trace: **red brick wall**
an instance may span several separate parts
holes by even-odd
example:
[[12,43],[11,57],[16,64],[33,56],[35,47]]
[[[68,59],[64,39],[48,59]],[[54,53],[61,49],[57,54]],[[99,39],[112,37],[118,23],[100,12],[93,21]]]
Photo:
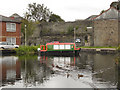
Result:
[[16,78],[21,78],[21,64],[19,60],[17,60],[16,63]]
[[21,24],[20,23],[16,23],[16,32],[7,32],[6,29],[6,22],[2,22],[2,34],[3,38],[2,36],[2,41],[6,41],[6,37],[16,37],[16,44],[19,45],[21,44]]
[[[1,69],[0,74],[1,72],[0,76],[0,80],[2,77],[2,80],[6,80],[7,78],[7,72],[8,70],[12,70],[16,71],[16,79],[19,78],[17,79],[21,78],[21,65],[19,60],[18,61],[17,59],[16,64],[11,65],[13,66],[5,64],[8,62],[5,62],[1,64],[0,65],[0,71]],[[2,75],[1,76],[1,74],[2,74]]]

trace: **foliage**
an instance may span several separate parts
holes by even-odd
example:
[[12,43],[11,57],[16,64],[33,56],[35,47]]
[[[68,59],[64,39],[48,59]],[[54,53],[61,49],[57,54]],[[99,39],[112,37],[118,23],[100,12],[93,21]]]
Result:
[[43,3],[42,5],[40,4],[32,3],[34,4],[29,4],[28,6],[28,10],[25,15],[26,17],[26,19],[30,20],[39,21],[40,22],[42,20],[49,21],[50,15],[51,17],[52,12],[50,12],[50,10],[46,8],[48,7],[45,7]]
[[75,27],[72,26],[68,27],[67,35],[68,34],[73,35],[74,33],[74,28]]
[[120,44],[117,48],[118,51],[120,51]]
[[120,2],[116,1],[115,1],[111,3],[110,7],[113,7],[117,9],[118,10],[120,10]]
[[37,49],[41,46],[39,45],[37,46],[20,46],[20,47],[16,49],[17,55],[22,55],[29,54],[33,54],[37,53]]
[[105,12],[105,10],[103,10],[99,13],[101,14]]
[[64,22],[63,18],[62,20],[61,17],[55,14],[52,14],[50,17],[49,23],[50,22]]
[[79,26],[70,26],[69,28],[68,26],[67,34],[73,35],[74,33],[74,28],[76,32],[79,28]]
[[36,27],[39,23],[40,22],[35,22],[30,20],[29,22],[27,19],[24,19],[20,22],[22,22],[21,27],[21,31],[23,35],[22,34],[22,38],[25,38],[25,24],[26,26],[26,35],[27,39],[32,36],[33,33],[36,28]]
[[79,26],[76,26],[75,29],[78,30],[79,28]]
[[30,54],[26,55],[19,56],[19,60],[23,61],[26,60],[37,60],[38,55],[28,55]]

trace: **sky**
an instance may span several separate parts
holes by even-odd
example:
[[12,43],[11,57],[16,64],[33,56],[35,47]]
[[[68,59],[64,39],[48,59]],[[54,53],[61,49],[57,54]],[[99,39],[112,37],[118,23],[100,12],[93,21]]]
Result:
[[84,19],[92,15],[99,15],[102,10],[106,10],[109,9],[111,2],[116,1],[118,0],[2,0],[0,3],[0,15],[9,16],[10,16],[15,13],[16,13],[23,17],[25,12],[27,11],[28,5],[28,4],[32,3],[31,4],[35,2],[36,3],[41,4],[45,4],[43,5],[47,6],[47,8],[55,14],[59,15],[60,17],[66,21],[73,21],[77,20]]

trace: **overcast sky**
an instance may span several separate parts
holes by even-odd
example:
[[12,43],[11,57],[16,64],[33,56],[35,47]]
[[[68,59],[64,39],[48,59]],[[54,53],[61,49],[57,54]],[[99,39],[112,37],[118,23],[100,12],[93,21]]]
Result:
[[84,19],[92,15],[97,15],[103,10],[105,10],[109,8],[111,3],[111,2],[116,1],[118,0],[2,0],[0,3],[0,15],[9,16],[13,14],[13,13],[17,13],[21,16],[23,16],[23,14],[27,9],[29,3],[31,3],[35,2],[41,4],[43,4],[49,8],[50,10],[51,11],[56,14],[60,16],[62,16],[60,17],[66,21],[73,21],[79,19]]

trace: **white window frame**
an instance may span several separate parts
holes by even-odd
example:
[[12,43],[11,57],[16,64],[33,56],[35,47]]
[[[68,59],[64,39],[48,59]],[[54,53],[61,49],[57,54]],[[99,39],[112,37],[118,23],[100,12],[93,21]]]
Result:
[[16,32],[16,23],[6,23],[6,31],[9,32]]
[[16,45],[16,38],[14,37],[7,37],[6,40],[6,42],[12,44]]

